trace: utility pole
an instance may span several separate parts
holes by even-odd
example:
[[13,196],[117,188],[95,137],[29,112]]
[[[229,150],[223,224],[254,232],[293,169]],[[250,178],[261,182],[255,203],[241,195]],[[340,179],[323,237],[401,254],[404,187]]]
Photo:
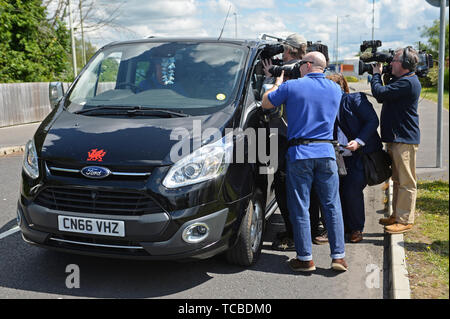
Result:
[[80,21],[81,29],[82,47],[82,64],[83,66],[86,65],[86,50],[84,36],[83,21],[84,19],[82,13],[82,0],[79,0],[79,5]]
[[443,108],[444,75],[445,63],[445,29],[446,21],[445,14],[446,10],[445,9],[449,4],[449,0],[426,0],[429,4],[436,7],[440,7],[440,28],[439,51],[439,64],[438,87],[438,95],[437,118],[437,128],[436,163],[436,168],[442,168],[443,156],[442,152],[443,130],[443,120],[442,116]]
[[[336,65],[338,64],[339,54],[338,49],[339,51],[339,16],[337,16],[336,25]],[[351,15],[348,14],[344,16],[340,16],[343,18],[347,18]]]
[[446,22],[445,15],[446,9],[445,11],[446,4],[448,7],[448,0],[447,1],[447,5],[445,0],[440,0],[440,32],[439,55],[439,65],[438,88],[438,111],[437,118],[438,116],[437,137],[437,146],[436,163],[436,167],[442,168],[443,157],[442,152],[443,131],[442,127],[443,118],[442,120],[443,102],[444,80],[445,58],[445,28]]
[[237,16],[236,12],[234,12],[235,20],[235,38],[237,38]]
[[338,18],[339,18],[337,15],[336,24],[336,41],[335,50],[335,54],[336,68],[338,64]]
[[375,9],[374,11],[375,5],[375,0],[372,0],[372,42],[374,39],[374,32],[375,16]]
[[68,0],[69,20],[69,24],[71,37],[72,51],[72,56],[73,68],[74,78],[76,78],[77,74],[77,68],[76,55],[75,40],[74,36],[72,19],[71,10],[71,2],[72,1]]

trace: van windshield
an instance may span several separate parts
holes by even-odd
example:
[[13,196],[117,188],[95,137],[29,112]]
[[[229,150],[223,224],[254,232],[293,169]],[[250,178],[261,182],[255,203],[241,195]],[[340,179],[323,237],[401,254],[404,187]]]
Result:
[[118,45],[107,48],[99,53],[83,72],[70,94],[66,105],[69,111],[79,113],[91,108],[102,107],[146,108],[165,109],[176,111],[191,115],[203,115],[215,112],[230,104],[234,99],[237,92],[248,49],[240,46],[228,43],[190,42],[167,42],[165,43],[137,43]]

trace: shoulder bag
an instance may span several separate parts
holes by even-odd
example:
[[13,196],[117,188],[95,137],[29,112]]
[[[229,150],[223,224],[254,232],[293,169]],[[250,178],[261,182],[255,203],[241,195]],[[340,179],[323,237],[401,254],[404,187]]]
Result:
[[369,153],[362,153],[361,155],[365,174],[368,186],[371,186],[381,184],[392,176],[392,171],[391,167],[392,161],[388,153],[384,150],[380,150],[375,152]]

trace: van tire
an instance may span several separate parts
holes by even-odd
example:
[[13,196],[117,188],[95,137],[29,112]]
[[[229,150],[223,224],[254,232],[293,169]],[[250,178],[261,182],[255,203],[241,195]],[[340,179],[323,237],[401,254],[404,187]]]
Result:
[[249,266],[255,263],[261,252],[262,247],[265,222],[264,209],[261,193],[256,193],[251,198],[245,210],[245,214],[242,219],[236,244],[226,252],[226,258],[229,263],[244,266]]

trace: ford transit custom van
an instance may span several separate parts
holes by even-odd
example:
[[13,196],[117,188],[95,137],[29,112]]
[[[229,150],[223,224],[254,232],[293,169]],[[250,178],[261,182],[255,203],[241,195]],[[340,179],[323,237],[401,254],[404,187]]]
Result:
[[231,263],[247,266],[253,264],[260,254],[266,220],[277,208],[273,187],[273,169],[269,154],[270,145],[276,138],[260,108],[263,88],[264,73],[261,64],[261,54],[270,43],[264,40],[150,38],[150,39],[113,43],[99,49],[65,93],[61,83],[51,83],[50,94],[53,110],[44,120],[26,146],[17,212],[23,239],[28,243],[50,249],[80,254],[109,257],[169,260],[202,259],[224,252]]

